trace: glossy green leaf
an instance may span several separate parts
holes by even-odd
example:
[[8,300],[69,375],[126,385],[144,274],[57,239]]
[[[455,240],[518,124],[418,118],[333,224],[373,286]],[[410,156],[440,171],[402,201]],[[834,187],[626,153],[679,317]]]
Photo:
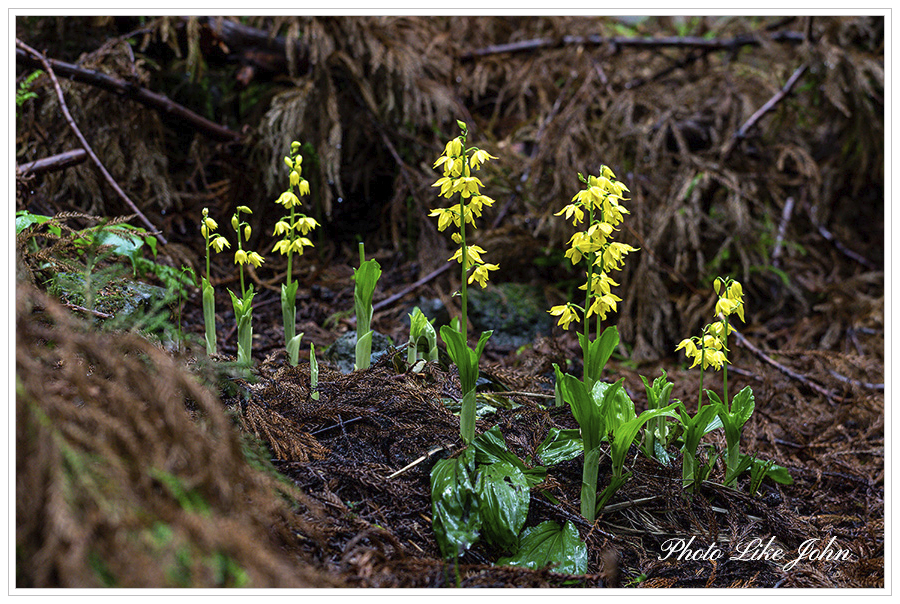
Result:
[[583,450],[583,443],[579,429],[574,429],[562,430],[555,428],[551,428],[547,436],[536,451],[536,455],[540,457],[541,461],[548,466],[564,462],[576,458]]
[[522,533],[518,552],[513,556],[499,559],[497,564],[536,569],[544,568],[550,566],[557,572],[572,574],[583,574],[587,572],[587,548],[581,540],[576,527],[568,520],[562,529],[556,522],[546,521],[536,526],[527,528]]
[[475,451],[468,449],[455,458],[442,460],[436,463],[431,472],[432,525],[440,549],[445,559],[454,559],[466,551],[479,538],[482,521],[474,486],[475,462]]
[[543,481],[546,476],[546,468],[539,466],[529,469],[516,455],[509,451],[499,427],[494,425],[491,429],[477,436],[472,442],[472,447],[476,452],[476,463],[482,464],[508,463],[522,472],[528,482],[529,487],[538,484]]
[[622,386],[624,382],[624,378],[613,384],[598,381],[594,384],[591,394],[604,417],[606,433],[611,433],[621,425],[635,418],[636,414],[634,404]]
[[585,353],[586,365],[584,369],[585,383],[592,384],[600,379],[601,373],[612,353],[618,345],[619,341],[619,335],[616,326],[611,326],[606,328],[600,337],[590,342],[586,342],[584,333],[577,333],[582,349]]
[[498,547],[508,551],[517,549],[518,537],[527,517],[530,499],[529,486],[527,479],[520,469],[511,463],[502,461],[479,467],[476,489],[482,521],[482,531],[486,539]]

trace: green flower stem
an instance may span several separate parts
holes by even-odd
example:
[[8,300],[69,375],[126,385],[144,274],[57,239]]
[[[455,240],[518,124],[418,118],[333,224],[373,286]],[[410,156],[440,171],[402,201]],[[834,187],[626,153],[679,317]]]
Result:
[[[590,391],[593,386],[595,376],[589,375],[590,326],[590,321],[588,316],[588,310],[591,305],[592,286],[593,268],[596,257],[595,252],[591,251],[588,256],[586,299],[584,310],[584,342],[583,346],[584,366],[584,381]],[[588,205],[588,229],[593,223],[593,202]],[[599,315],[598,318],[597,335],[599,335],[600,331]]]
[[[461,259],[461,314],[460,329],[463,337],[463,341],[467,343],[467,266],[468,258],[466,240],[466,199],[460,193],[460,208],[461,212],[460,223],[460,235],[462,256]],[[461,137],[462,149],[461,156],[464,162],[464,168],[463,172],[466,176],[470,175],[468,160],[468,151],[466,147],[467,130],[463,130]]]
[[[723,363],[723,399],[725,402],[726,406],[730,406],[729,404],[727,378],[727,363]],[[726,351],[728,350],[727,346],[728,332],[729,321],[727,316],[723,316],[723,319],[725,327],[723,337],[724,338],[723,347]]]

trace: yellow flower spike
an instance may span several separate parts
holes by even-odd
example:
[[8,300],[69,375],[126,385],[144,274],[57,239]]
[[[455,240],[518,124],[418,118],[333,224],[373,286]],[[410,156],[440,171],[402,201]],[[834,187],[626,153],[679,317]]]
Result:
[[210,241],[210,245],[218,254],[222,251],[225,246],[230,248],[230,244],[225,237],[220,235],[214,238]]
[[296,170],[292,170],[289,176],[289,181],[291,186],[297,186],[300,181],[300,174]]
[[580,320],[576,312],[572,309],[570,304],[566,304],[564,305],[554,306],[547,312],[554,316],[559,316],[558,325],[567,330],[570,323],[575,322],[579,322]]
[[480,169],[481,164],[485,162],[490,160],[497,159],[497,157],[491,155],[487,152],[481,149],[477,149],[473,154],[470,159],[470,165],[472,169]]
[[494,270],[498,270],[499,266],[495,264],[489,264],[482,264],[476,267],[471,276],[469,277],[468,282],[470,285],[474,281],[478,282],[482,288],[486,288],[486,282],[489,278],[489,274],[488,271]]
[[247,263],[248,259],[247,253],[243,250],[239,249],[235,251],[234,260],[235,264],[240,264],[242,265]]
[[265,261],[261,255],[256,252],[250,252],[248,255],[248,260],[253,266],[258,267]]

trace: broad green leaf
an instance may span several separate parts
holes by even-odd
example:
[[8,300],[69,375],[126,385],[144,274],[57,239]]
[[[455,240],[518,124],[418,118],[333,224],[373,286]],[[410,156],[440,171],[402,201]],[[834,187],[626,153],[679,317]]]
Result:
[[788,469],[777,464],[772,464],[766,472],[766,477],[777,483],[785,485],[790,485],[794,483],[793,479]]
[[505,550],[510,551],[517,549],[518,537],[527,517],[530,498],[529,485],[525,476],[519,468],[507,462],[502,461],[479,467],[476,490],[482,521],[482,530],[485,538],[495,545]]
[[519,551],[513,556],[499,559],[496,565],[505,565],[536,569],[552,566],[556,572],[572,574],[583,574],[587,572],[587,548],[581,540],[576,527],[568,520],[562,529],[554,521],[546,521],[534,527],[526,528],[521,536]]
[[468,449],[457,457],[438,461],[432,469],[431,476],[432,523],[438,545],[445,559],[455,559],[469,548],[479,538],[482,522],[473,482],[473,477],[475,470],[475,454],[473,450]]
[[100,229],[96,232],[95,238],[96,244],[111,246],[113,253],[129,258],[133,258],[144,243],[142,237],[137,234],[132,234],[117,228],[116,230]]
[[590,342],[586,342],[584,333],[578,333],[579,341],[581,345],[582,349],[585,353],[586,365],[584,369],[585,381],[592,383],[599,380],[603,369],[608,361],[612,353],[618,345],[619,341],[619,335],[616,326],[611,326],[604,330],[600,337]]
[[579,429],[562,430],[555,428],[550,428],[548,435],[537,449],[536,454],[545,465],[554,465],[576,458],[583,450],[583,443]]
[[568,374],[563,375],[557,366],[556,370],[558,383],[564,400],[569,403],[572,412],[581,429],[581,434],[584,441],[584,450],[590,450],[595,448],[600,444],[601,438],[607,433],[604,418],[600,411],[600,407],[591,395],[583,382]]
[[598,405],[605,420],[606,433],[611,433],[619,426],[635,418],[636,414],[634,404],[622,386],[624,382],[624,378],[613,384],[598,381],[594,385],[591,393],[596,405]]
[[471,443],[476,452],[476,463],[483,464],[508,463],[522,472],[528,482],[529,487],[538,484],[543,481],[546,476],[546,468],[539,466],[530,469],[516,455],[509,451],[499,427],[494,425],[491,429],[477,436]]

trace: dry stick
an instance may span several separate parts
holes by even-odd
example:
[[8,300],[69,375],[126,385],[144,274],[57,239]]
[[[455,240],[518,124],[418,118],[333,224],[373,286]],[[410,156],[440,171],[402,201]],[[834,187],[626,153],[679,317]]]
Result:
[[787,225],[791,217],[795,201],[793,197],[788,197],[786,201],[778,231],[772,255],[772,264],[777,268],[780,263],[780,258],[783,241]]
[[[688,36],[680,37],[639,38],[629,37],[606,37],[598,35],[577,36],[572,35],[555,38],[541,38],[505,44],[494,45],[464,53],[460,57],[460,61],[469,61],[481,57],[495,54],[525,52],[548,48],[556,48],[568,45],[609,45],[614,48],[623,47],[653,48],[662,47],[678,47],[717,50],[735,50],[746,45],[757,46],[761,45],[759,37],[753,34],[745,34],[726,40],[701,38]],[[804,41],[804,35],[798,32],[786,31],[776,33],[770,36],[771,41],[797,43]]]
[[[238,141],[242,135],[228,128],[211,121],[162,95],[150,91],[131,82],[117,78],[92,70],[49,58],[44,58],[29,47],[29,53],[20,48],[16,50],[17,56],[30,63],[50,64],[58,74],[72,80],[94,86],[133,100],[143,105],[188,123],[197,130],[219,141],[231,142]],[[24,48],[28,48],[17,39],[17,45],[21,44]],[[34,52],[34,57],[28,54]]]
[[84,149],[75,149],[55,155],[43,158],[30,162],[18,165],[17,170],[24,174],[30,173],[35,174],[60,170],[75,165],[82,163],[86,160],[87,155]]
[[736,146],[737,142],[745,138],[747,133],[765,114],[771,110],[784,98],[788,95],[796,83],[808,67],[805,63],[797,68],[782,88],[751,116],[731,138],[723,151],[723,157],[727,158]]
[[119,186],[96,155],[76,124],[69,111],[60,85],[48,59],[16,38],[16,45],[39,59],[52,81],[60,104],[60,108],[67,122],[81,143],[84,149],[98,168],[108,183],[152,232],[156,233],[159,240],[164,246],[168,243],[166,239],[138,208]]
[[782,365],[751,344],[736,328],[733,332],[736,336],[740,343],[760,359],[774,367],[789,377],[797,380],[803,383],[818,393],[824,396],[830,400],[843,401],[843,397],[839,397],[808,378]]

